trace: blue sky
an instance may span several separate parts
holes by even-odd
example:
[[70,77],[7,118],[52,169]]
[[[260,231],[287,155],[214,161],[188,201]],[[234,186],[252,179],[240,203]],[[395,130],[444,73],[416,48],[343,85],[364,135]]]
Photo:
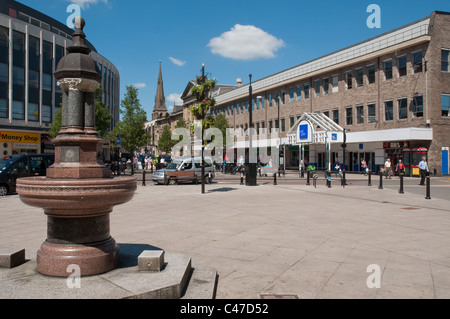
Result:
[[[244,83],[248,83],[250,72],[254,81],[407,24],[427,16],[435,10],[450,12],[450,0],[430,0],[426,1],[410,0],[370,0],[326,0],[322,1],[284,0],[229,0],[223,1],[201,0],[42,0],[20,0],[18,1],[65,23],[71,13],[66,11],[68,4],[75,3],[81,6],[81,14],[86,21],[85,32],[89,41],[118,68],[121,78],[121,100],[125,92],[126,85],[134,84],[138,87],[141,103],[149,119],[154,105],[159,64],[161,60],[166,100],[166,104],[169,108],[185,88],[188,82],[201,72],[201,64],[205,63],[206,73],[222,84],[235,84],[238,77],[242,78]],[[368,28],[366,22],[371,13],[366,10],[370,4],[378,4],[381,14],[381,28]]]

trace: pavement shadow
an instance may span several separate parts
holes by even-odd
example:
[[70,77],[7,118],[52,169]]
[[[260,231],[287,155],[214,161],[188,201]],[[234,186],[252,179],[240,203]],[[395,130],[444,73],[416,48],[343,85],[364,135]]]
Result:
[[146,244],[135,244],[119,243],[119,259],[118,268],[124,268],[133,267],[138,265],[138,256],[145,250],[164,250],[161,248]]
[[208,190],[208,194],[210,192],[227,192],[235,190],[237,190],[237,188],[227,187],[224,187],[220,188]]

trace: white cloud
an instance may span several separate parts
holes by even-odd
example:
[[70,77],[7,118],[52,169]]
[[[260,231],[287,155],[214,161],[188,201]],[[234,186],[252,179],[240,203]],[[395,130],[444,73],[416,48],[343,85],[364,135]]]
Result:
[[218,37],[212,38],[208,44],[213,54],[218,54],[224,57],[239,60],[250,60],[264,58],[271,58],[275,57],[275,53],[281,48],[285,46],[284,41],[252,25],[244,25],[236,24],[231,30],[223,33]]
[[140,82],[142,83],[135,83],[132,85],[136,88],[144,88],[146,87],[146,83]]
[[104,2],[102,3],[108,4],[108,0],[67,0],[67,1],[78,5],[82,8],[80,9],[88,9],[91,4],[95,4],[99,2]]
[[186,64],[186,61],[182,61],[178,59],[171,57],[169,57],[169,58],[173,64],[180,66],[184,66],[182,65]]
[[183,104],[183,100],[179,97],[181,97],[181,95],[176,93],[171,93],[170,95],[166,97],[166,100],[174,104],[179,105]]

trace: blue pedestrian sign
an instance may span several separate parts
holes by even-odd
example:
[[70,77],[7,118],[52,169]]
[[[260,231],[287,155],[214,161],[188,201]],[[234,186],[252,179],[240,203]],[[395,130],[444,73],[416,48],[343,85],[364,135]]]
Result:
[[119,137],[118,136],[116,142],[117,146],[120,146],[121,144],[121,138]]

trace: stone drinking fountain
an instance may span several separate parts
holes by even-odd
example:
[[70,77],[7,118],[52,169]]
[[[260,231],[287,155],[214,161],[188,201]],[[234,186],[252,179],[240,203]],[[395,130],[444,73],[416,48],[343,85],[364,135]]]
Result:
[[136,177],[111,177],[110,170],[101,163],[100,156],[102,149],[102,142],[95,129],[95,91],[100,85],[101,79],[96,62],[89,55],[91,50],[86,45],[83,30],[85,23],[82,17],[77,17],[74,24],[76,29],[72,37],[72,44],[68,49],[68,54],[61,59],[56,69],[55,76],[63,92],[61,129],[55,139],[55,162],[47,171],[47,176],[17,179],[17,192],[24,203],[31,206],[42,208],[47,216],[47,238],[43,243],[37,253],[37,272],[49,276],[68,277],[67,269],[69,265],[78,265],[82,276],[105,273],[118,267],[119,247],[110,234],[110,214],[115,206],[129,201],[134,195],[136,188]]

